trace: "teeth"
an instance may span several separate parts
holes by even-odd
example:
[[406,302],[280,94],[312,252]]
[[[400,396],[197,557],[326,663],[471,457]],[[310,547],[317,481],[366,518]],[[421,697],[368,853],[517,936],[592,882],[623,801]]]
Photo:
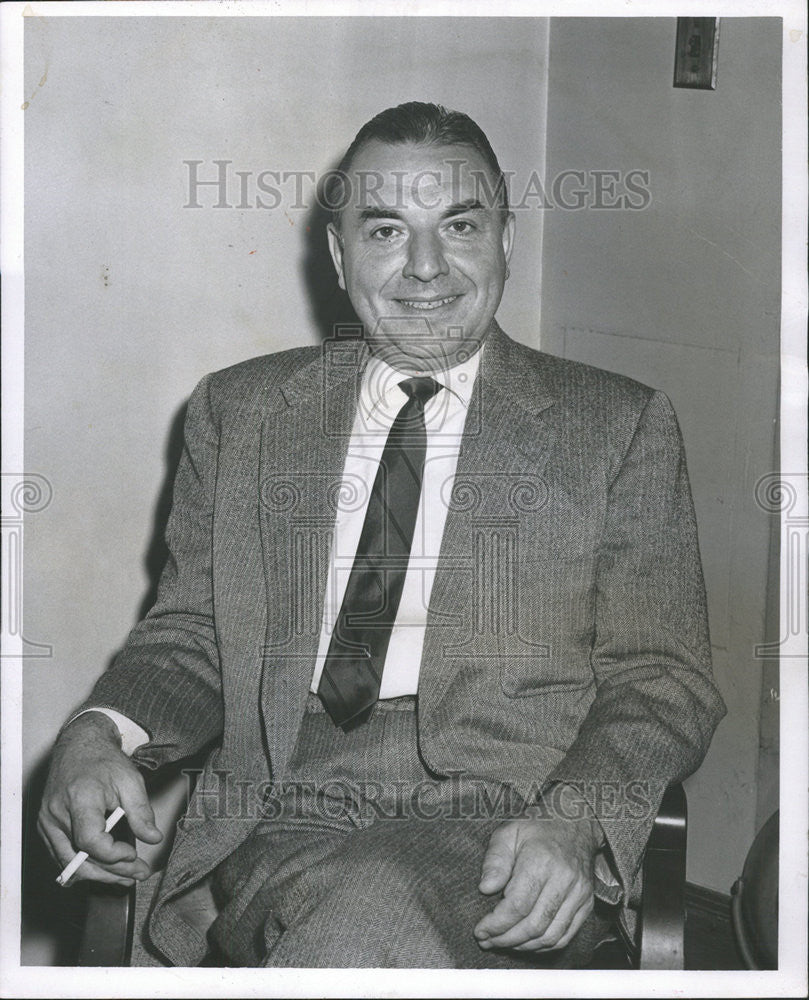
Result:
[[432,310],[456,300],[457,296],[451,296],[437,300],[432,301],[416,300],[401,300],[403,304],[409,307],[421,310]]

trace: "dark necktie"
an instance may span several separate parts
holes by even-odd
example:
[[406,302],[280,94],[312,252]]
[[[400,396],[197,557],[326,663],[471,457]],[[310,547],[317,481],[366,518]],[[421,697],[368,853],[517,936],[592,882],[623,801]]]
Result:
[[347,731],[367,720],[378,698],[386,654],[399,605],[411,549],[419,503],[426,448],[424,404],[443,387],[430,377],[412,377],[398,384],[408,398],[396,417],[390,430],[375,479],[354,561],[328,651],[317,693],[336,725]]

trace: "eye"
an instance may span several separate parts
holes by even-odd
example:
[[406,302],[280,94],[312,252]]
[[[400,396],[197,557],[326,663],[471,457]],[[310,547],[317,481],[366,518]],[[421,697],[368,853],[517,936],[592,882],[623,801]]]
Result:
[[464,219],[456,219],[451,221],[449,228],[452,233],[456,235],[466,235],[474,231],[476,227],[474,225],[471,221]]
[[380,241],[389,241],[399,233],[398,229],[390,224],[384,224],[371,231],[371,238]]

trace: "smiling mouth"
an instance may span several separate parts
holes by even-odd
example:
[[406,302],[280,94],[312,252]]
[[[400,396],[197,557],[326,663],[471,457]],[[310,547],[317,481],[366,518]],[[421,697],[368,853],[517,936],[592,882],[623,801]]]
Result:
[[432,311],[455,301],[461,296],[457,295],[452,295],[446,297],[430,299],[406,299],[402,298],[397,300],[401,305],[421,311]]

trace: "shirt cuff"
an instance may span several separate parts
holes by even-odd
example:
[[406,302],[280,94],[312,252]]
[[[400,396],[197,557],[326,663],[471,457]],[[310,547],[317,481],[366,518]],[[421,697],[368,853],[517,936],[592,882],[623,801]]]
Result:
[[594,871],[596,882],[595,895],[607,903],[615,905],[622,901],[623,893],[619,882],[612,870],[608,859],[605,855],[604,848],[597,853],[595,858]]
[[121,748],[123,753],[129,756],[141,746],[149,742],[149,735],[141,726],[122,714],[114,710],[101,707],[95,707],[81,710],[74,718],[91,711],[102,713],[111,719],[116,726],[121,736],[122,744]]

